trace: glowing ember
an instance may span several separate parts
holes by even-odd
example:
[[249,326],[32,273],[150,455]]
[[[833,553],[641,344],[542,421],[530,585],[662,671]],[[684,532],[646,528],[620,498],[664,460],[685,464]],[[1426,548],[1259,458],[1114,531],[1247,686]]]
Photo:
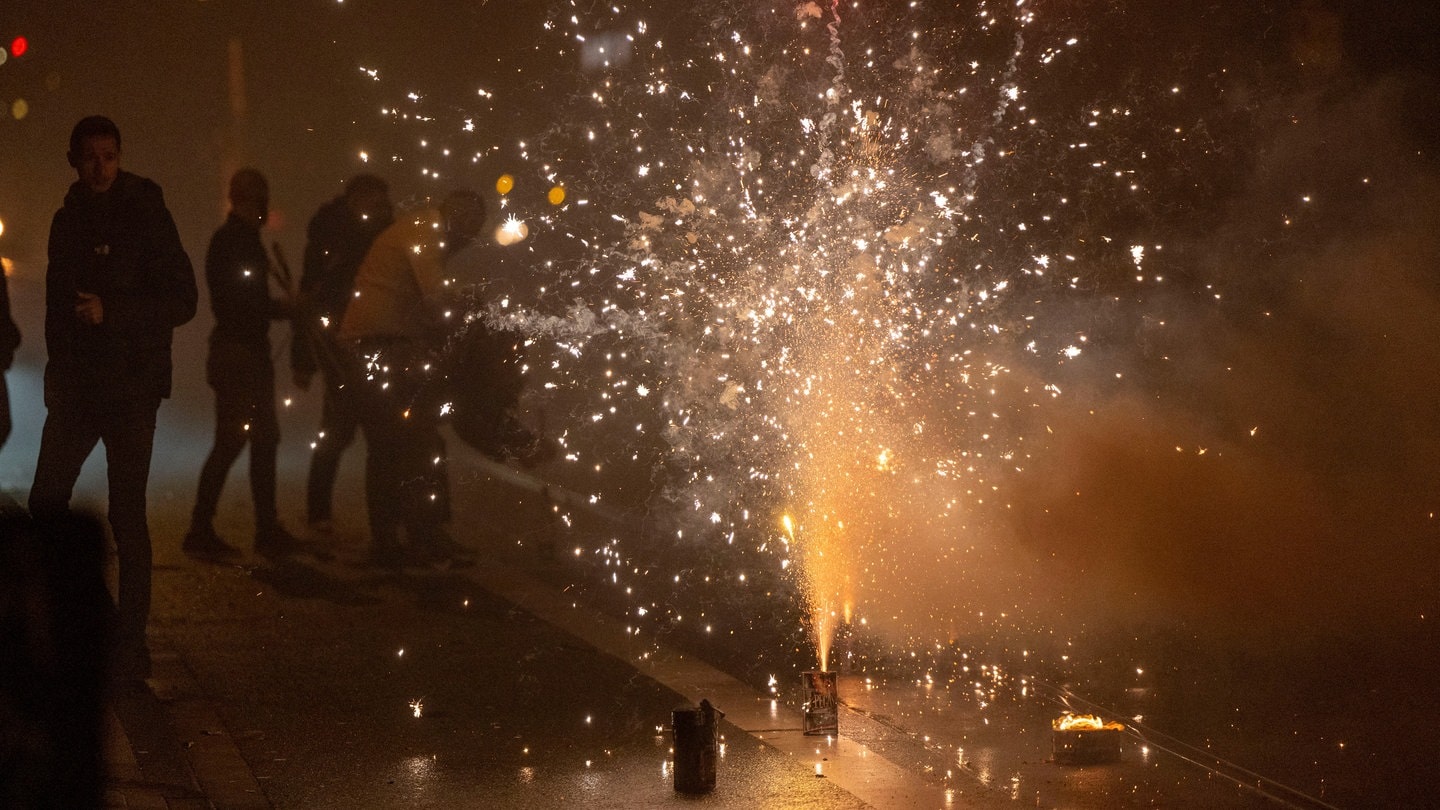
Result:
[[1119,731],[1124,729],[1124,725],[1114,721],[1106,722],[1096,715],[1077,715],[1066,713],[1052,722],[1053,729],[1060,731],[1083,731],[1112,730]]
[[1121,740],[1125,727],[1117,722],[1105,722],[1097,715],[1076,715],[1067,713],[1052,721],[1052,749],[1054,760],[1059,765],[1091,765],[1115,762],[1121,758]]

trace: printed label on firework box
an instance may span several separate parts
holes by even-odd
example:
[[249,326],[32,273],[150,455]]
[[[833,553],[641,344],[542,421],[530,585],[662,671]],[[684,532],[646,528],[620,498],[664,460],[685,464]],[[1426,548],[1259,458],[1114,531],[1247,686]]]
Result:
[[803,672],[802,677],[805,693],[803,734],[808,735],[832,735],[838,733],[838,701],[836,683],[836,672]]

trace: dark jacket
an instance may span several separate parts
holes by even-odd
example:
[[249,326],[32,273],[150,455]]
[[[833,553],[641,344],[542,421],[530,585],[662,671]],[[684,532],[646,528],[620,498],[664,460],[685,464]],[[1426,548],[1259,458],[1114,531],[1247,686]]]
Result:
[[215,232],[209,244],[205,261],[205,271],[215,323],[211,336],[212,351],[215,344],[222,342],[240,344],[257,350],[268,358],[270,345],[268,336],[270,321],[289,317],[288,306],[271,298],[269,291],[269,258],[263,246],[258,225],[231,214]]
[[8,287],[8,280],[0,273],[0,372],[8,370],[13,363],[15,353],[21,342],[21,334],[12,317]]
[[[49,359],[45,373],[46,405],[68,402],[158,399],[170,396],[172,369],[171,347],[173,330],[195,317],[197,292],[193,269],[157,183],[122,170],[108,191],[96,195],[80,182],[74,183],[52,222],[46,283],[45,335]],[[92,325],[81,322],[73,310],[81,291],[100,297],[104,311],[103,323]]]
[[[393,222],[393,218],[362,221],[348,208],[344,196],[339,196],[323,205],[309,222],[300,289],[306,308],[298,317],[304,320],[298,327],[334,334],[354,288],[356,273],[375,237]],[[314,373],[318,367],[311,340],[305,335],[297,334],[292,342],[291,368],[306,373]],[[320,324],[322,318],[329,324],[328,328]]]

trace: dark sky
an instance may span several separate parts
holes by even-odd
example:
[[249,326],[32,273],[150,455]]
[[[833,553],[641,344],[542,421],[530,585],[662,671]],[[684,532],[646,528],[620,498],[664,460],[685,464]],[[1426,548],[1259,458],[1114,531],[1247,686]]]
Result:
[[[7,109],[18,98],[29,103],[26,118],[0,117],[0,219],[7,224],[0,251],[28,265],[41,255],[48,219],[70,177],[63,155],[68,128],[85,113],[102,112],[116,119],[126,137],[125,165],[162,183],[188,244],[201,244],[220,211],[221,168],[228,150],[271,175],[282,240],[297,243],[304,219],[359,165],[354,156],[387,136],[378,112],[401,86],[474,108],[478,128],[497,144],[540,128],[559,106],[550,89],[575,67],[539,45],[549,2],[402,2],[391,0],[297,0],[280,4],[250,0],[168,0],[162,3],[112,1],[98,21],[91,2],[18,0],[0,14],[0,42],[26,36],[30,51],[0,66],[0,100]],[[1348,70],[1367,80],[1383,74],[1423,73],[1435,89],[1434,41],[1440,30],[1440,10],[1431,2],[1373,4],[1352,0],[1270,4],[1267,16],[1278,26],[1314,30],[1311,36],[1322,55],[1333,32]],[[228,49],[235,41],[243,52],[247,110],[243,126],[234,126],[227,98]],[[1412,92],[1415,135],[1435,145],[1436,95],[1420,83]],[[367,167],[391,177],[400,196],[420,192],[412,168],[376,164]],[[380,69],[386,88],[362,80],[359,66]],[[1143,23],[1149,3],[1136,3],[1131,17]],[[488,104],[473,91],[482,86],[497,94]],[[1177,15],[1160,13],[1148,25]]]
[[[49,217],[73,175],[63,159],[69,127],[84,114],[103,113],[117,121],[126,140],[123,166],[161,182],[188,245],[201,247],[221,212],[222,166],[229,153],[270,175],[281,235],[298,252],[304,222],[346,176],[362,168],[355,155],[385,133],[378,111],[389,99],[359,72],[360,65],[381,70],[390,93],[399,85],[484,106],[472,87],[516,86],[514,69],[532,61],[525,44],[533,46],[543,3],[413,3],[318,0],[279,3],[224,0],[107,3],[99,20],[92,3],[20,1],[0,13],[0,41],[26,36],[29,52],[0,66],[0,92],[6,106],[23,97],[30,108],[24,119],[0,118],[0,215],[7,227],[0,249],[36,273],[33,263],[42,255]],[[230,109],[228,67],[232,41],[243,53],[246,107],[243,124],[236,125]],[[366,167],[392,179],[399,197],[417,193],[411,171],[378,164]],[[492,129],[497,138],[510,122],[481,119]]]

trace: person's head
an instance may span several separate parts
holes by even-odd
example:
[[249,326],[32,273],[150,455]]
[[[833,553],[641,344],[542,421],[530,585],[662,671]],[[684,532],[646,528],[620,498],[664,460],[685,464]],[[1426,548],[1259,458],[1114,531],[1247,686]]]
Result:
[[259,171],[252,168],[245,168],[236,172],[230,180],[228,196],[233,214],[243,219],[251,221],[259,225],[263,224],[269,215],[269,196],[268,183],[263,175]]
[[79,180],[94,193],[103,193],[109,189],[118,175],[121,150],[121,137],[117,125],[107,117],[97,115],[84,118],[76,124],[71,133],[67,158],[70,166],[76,170]]
[[451,192],[443,201],[440,209],[447,238],[456,249],[472,240],[480,231],[485,222],[487,214],[484,198],[474,190],[460,189]]
[[356,218],[367,223],[388,224],[393,218],[393,211],[387,183],[378,176],[371,174],[359,174],[350,178],[345,184],[344,199],[347,207]]

